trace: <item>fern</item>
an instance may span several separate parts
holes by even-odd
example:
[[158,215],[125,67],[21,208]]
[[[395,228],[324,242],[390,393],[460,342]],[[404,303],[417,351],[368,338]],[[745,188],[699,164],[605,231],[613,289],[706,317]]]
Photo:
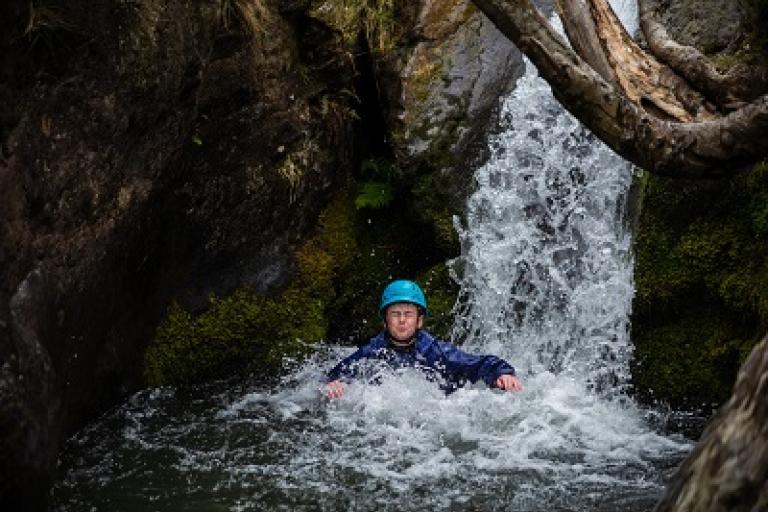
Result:
[[395,163],[390,160],[379,158],[373,158],[362,162],[357,180],[360,184],[359,188],[359,192],[355,200],[355,204],[358,209],[369,208],[378,209],[387,207],[394,199],[395,188],[393,185],[400,173],[399,169]]
[[388,182],[369,181],[362,184],[360,191],[355,200],[356,209],[368,208],[379,209],[387,206],[392,200],[394,196],[392,184]]

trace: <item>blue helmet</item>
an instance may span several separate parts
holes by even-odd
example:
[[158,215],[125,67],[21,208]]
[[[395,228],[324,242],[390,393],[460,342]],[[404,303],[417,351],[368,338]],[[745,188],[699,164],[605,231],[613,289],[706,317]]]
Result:
[[386,308],[390,305],[396,303],[411,303],[417,305],[422,309],[425,315],[427,312],[427,304],[425,295],[421,288],[415,282],[408,280],[397,280],[390,283],[384,290],[381,297],[379,308],[381,314],[383,315]]

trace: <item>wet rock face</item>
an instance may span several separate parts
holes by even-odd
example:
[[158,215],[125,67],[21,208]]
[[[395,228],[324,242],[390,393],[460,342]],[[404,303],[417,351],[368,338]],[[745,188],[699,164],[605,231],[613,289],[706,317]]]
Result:
[[350,104],[332,92],[347,87],[353,72],[336,47],[331,33],[303,17],[299,1],[284,15],[269,1],[249,10],[232,1],[233,10],[222,11],[220,2],[142,1],[90,5],[62,2],[45,24],[24,35],[31,14],[28,2],[8,2],[2,8],[3,39],[2,98],[13,98],[13,109],[3,113],[0,145],[0,453],[0,507],[4,510],[42,509],[60,438],[141,382],[142,349],[170,298],[183,291],[188,305],[200,304],[210,292],[224,293],[245,283],[266,291],[287,280],[292,246],[303,236],[344,172],[351,149]]
[[510,92],[523,70],[521,54],[468,0],[439,1],[425,0],[421,4],[411,38],[416,43],[398,60],[388,60],[383,67],[401,79],[389,83],[385,91],[389,108],[389,124],[396,152],[408,167],[448,171],[444,180],[447,187],[455,186],[454,202],[463,205],[470,179],[468,175],[485,156],[487,134],[495,125],[501,98]]
[[738,50],[743,38],[742,21],[742,7],[739,2],[721,2],[716,0],[690,1],[660,1],[660,20],[668,29],[671,36],[681,44],[697,46],[708,53],[715,53],[723,51],[733,52]]

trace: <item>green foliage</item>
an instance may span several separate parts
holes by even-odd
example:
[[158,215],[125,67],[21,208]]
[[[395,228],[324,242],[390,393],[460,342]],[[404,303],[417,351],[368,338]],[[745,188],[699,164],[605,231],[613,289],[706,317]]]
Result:
[[355,204],[358,209],[365,208],[372,208],[376,209],[388,206],[391,202],[394,196],[393,189],[391,183],[381,182],[366,182],[361,185],[359,194],[355,199]]
[[636,348],[636,369],[633,373],[637,387],[655,390],[656,395],[676,402],[719,401],[726,397],[739,366],[750,350],[768,328],[768,207],[768,166],[760,163],[751,171],[726,182],[674,182],[654,177],[647,179],[639,232],[635,241],[637,290],[634,304],[633,337]]
[[175,303],[171,305],[166,317],[160,325],[145,355],[145,375],[148,384],[153,386],[196,382],[235,371],[264,371],[277,369],[282,357],[302,355],[306,343],[324,339],[329,328],[325,309],[335,296],[333,279],[339,268],[351,266],[355,253],[352,210],[348,197],[342,196],[333,201],[320,217],[316,234],[298,248],[295,254],[296,264],[296,276],[290,286],[279,295],[272,297],[261,296],[248,289],[241,289],[227,297],[210,297],[208,310],[195,317]]
[[402,36],[402,31],[396,22],[396,11],[395,0],[324,0],[315,2],[310,12],[315,17],[322,20],[339,31],[347,44],[352,45],[356,43],[361,30],[363,31],[371,51],[379,53],[384,53],[393,49]]
[[358,195],[355,199],[355,205],[358,209],[369,208],[378,209],[386,207],[390,205],[394,198],[394,189],[393,182],[399,174],[399,169],[393,162],[381,159],[371,159],[366,161],[361,165],[360,178],[362,182],[359,187]]

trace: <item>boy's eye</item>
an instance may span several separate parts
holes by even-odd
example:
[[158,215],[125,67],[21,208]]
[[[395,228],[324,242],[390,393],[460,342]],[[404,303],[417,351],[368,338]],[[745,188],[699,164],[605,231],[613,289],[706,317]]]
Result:
[[391,311],[386,314],[391,318],[396,319],[404,318],[407,319],[412,319],[417,316],[417,312],[413,311]]

